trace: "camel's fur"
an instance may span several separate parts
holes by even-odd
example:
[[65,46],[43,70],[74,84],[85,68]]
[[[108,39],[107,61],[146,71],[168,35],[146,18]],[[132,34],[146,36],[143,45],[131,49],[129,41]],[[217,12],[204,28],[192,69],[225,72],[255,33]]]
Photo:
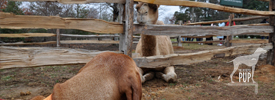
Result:
[[[141,34],[141,38],[138,43],[136,49],[136,53],[139,53],[140,56],[149,56],[162,55],[173,54],[174,52],[173,48],[172,43],[169,36],[161,36],[147,35]],[[158,9],[159,5],[145,3],[139,2],[136,6],[137,11],[138,13],[137,20],[139,23],[140,24],[151,24],[164,25],[164,23],[160,21],[157,21],[158,17]],[[170,82],[175,82],[177,77],[173,66],[169,66],[171,67],[152,69],[144,69],[146,68],[140,69],[140,71],[142,83],[153,78],[154,76],[154,72],[152,71],[159,71],[156,73],[157,77],[162,78],[167,82],[172,81]]]
[[63,83],[57,83],[54,87],[52,95],[52,100],[119,100],[123,99],[132,100],[141,100],[142,92],[142,88],[140,76],[138,70],[138,68],[133,60],[129,57],[125,55],[108,52],[99,54],[95,57],[82,68],[80,70],[78,74],[70,79]]

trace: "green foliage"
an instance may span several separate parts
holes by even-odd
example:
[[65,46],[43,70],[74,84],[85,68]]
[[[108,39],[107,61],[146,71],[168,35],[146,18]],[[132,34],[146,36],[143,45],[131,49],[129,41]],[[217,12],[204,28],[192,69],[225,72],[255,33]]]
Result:
[[258,0],[245,0],[243,1],[244,3],[243,8],[248,9],[257,10],[264,11],[268,11],[269,9],[269,2],[262,1]]
[[4,12],[11,12],[17,15],[23,15],[24,13],[23,12],[19,7],[22,3],[21,2],[9,1],[8,2],[7,7],[4,9],[0,9]]
[[189,18],[188,14],[180,12],[177,12],[177,10],[174,14],[175,20],[175,24],[177,24],[179,20],[182,20],[184,22],[190,19],[190,16]]
[[31,29],[31,30],[27,32],[31,33],[48,33],[48,30],[44,29]]

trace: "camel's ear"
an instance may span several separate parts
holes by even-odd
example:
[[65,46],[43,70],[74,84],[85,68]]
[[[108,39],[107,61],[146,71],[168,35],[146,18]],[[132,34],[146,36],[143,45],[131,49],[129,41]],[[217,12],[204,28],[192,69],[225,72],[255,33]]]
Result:
[[158,9],[159,5],[153,4],[149,4],[149,7],[155,11]]

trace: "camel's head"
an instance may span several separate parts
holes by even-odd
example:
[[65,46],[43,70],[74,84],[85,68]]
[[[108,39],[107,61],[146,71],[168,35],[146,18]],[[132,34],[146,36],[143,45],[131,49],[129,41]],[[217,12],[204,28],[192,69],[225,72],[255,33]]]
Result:
[[159,5],[146,3],[138,2],[137,6],[136,4],[137,16],[137,20],[139,23],[140,24],[155,24],[157,22],[158,16],[158,9]]

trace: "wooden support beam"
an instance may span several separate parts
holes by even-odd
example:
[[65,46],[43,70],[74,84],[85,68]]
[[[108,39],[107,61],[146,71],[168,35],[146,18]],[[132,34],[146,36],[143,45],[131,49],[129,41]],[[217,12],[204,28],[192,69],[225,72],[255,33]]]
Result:
[[125,43],[124,54],[130,56],[131,58],[132,54],[132,50],[133,38],[133,30],[134,24],[133,26],[134,12],[133,14],[134,8],[134,1],[132,0],[126,0],[125,9],[125,18],[124,27],[125,39]]
[[[227,35],[226,42],[225,41],[225,46],[229,47],[233,45],[232,44],[230,41],[233,39],[233,35]],[[234,13],[230,14],[228,21],[229,19],[229,27],[233,26],[233,24],[234,14],[232,14]]]
[[[121,23],[124,23],[121,21],[123,21],[125,17],[124,16],[125,12],[124,8],[125,10],[125,5],[121,4],[117,5],[119,6],[119,21],[118,19],[119,23],[123,24]],[[119,50],[120,52],[124,52],[124,47],[125,45],[124,41],[125,43],[125,33],[121,33],[120,35],[119,33],[119,42],[120,40],[119,45]]]
[[146,57],[140,57],[134,58],[134,60],[136,63],[138,67],[147,68],[157,68],[170,66],[175,65],[188,65],[190,64],[204,62],[210,60],[218,55],[223,55],[224,57],[237,55],[242,54],[251,54],[259,47],[261,47],[265,49],[266,50],[273,48],[271,44],[249,44],[251,45],[234,46],[221,49],[210,50],[202,51],[194,53],[180,54],[176,54],[162,55]]
[[56,36],[57,34],[56,39],[57,47],[60,47],[60,30],[58,29],[56,29]]
[[[182,42],[181,36],[178,36],[177,38],[178,46],[182,46],[181,40]],[[179,22],[180,27],[183,23],[183,21],[181,19]]]
[[180,37],[191,38],[209,38],[214,36],[216,35],[208,35],[206,36],[182,36]]
[[256,39],[258,40],[231,40],[230,43],[251,43],[255,44],[264,43],[268,43],[268,40],[264,40],[260,39],[262,40]]
[[[219,20],[213,21],[199,22],[191,23],[187,23],[187,25],[201,25],[205,24],[218,23],[227,22],[230,20],[226,19],[224,20]],[[233,21],[244,21],[258,19],[269,18],[266,16],[255,16],[251,17],[239,18],[234,18]]]
[[201,35],[211,35],[222,36],[233,35],[237,35],[245,33],[252,33],[250,34],[257,33],[272,33],[273,31],[273,27],[269,26],[235,26],[227,27],[209,26],[177,26],[159,25],[140,25],[136,24],[134,30],[134,34],[138,34],[155,35],[164,35],[173,36],[177,36],[182,35],[180,36],[186,35],[184,36]]
[[14,33],[4,34],[6,33],[2,34],[1,32],[0,37],[3,37],[13,38],[24,37],[48,37],[57,36],[55,34],[51,33],[21,33],[17,34],[19,33],[15,34]]
[[181,41],[181,43],[213,43],[218,42],[218,43],[222,42],[226,42],[223,40],[219,41]]
[[10,0],[13,1],[27,1],[31,2],[40,1],[49,1],[62,3],[67,4],[79,4],[94,3],[106,3],[104,2],[109,3],[125,3],[125,0]]
[[[270,26],[274,28],[273,29],[274,31],[272,32],[270,32],[269,37],[269,43],[272,43],[273,46],[275,46],[275,32],[274,32],[275,30],[275,16],[270,16],[269,18]],[[273,47],[273,49],[269,51],[268,50],[267,59],[267,64],[273,65],[274,67],[275,63],[275,47]],[[269,5],[269,10],[275,12],[275,0],[270,0]]]
[[62,39],[61,44],[78,44],[89,43],[104,44],[118,44],[119,42],[120,41],[108,40],[63,40]]
[[90,32],[101,33],[122,33],[123,31],[123,25],[119,23],[115,22],[108,22],[103,20],[97,19],[84,19],[66,18],[62,18],[58,16],[45,16],[25,15],[15,15],[11,13],[8,13],[0,12],[0,28],[18,29],[29,28],[36,28],[55,29],[76,29]]
[[[101,51],[78,49],[68,49],[43,47],[9,47],[1,46],[0,49],[1,50],[0,55],[0,69],[23,67],[29,67],[42,66],[61,65],[80,64],[84,64],[88,62],[99,53],[105,52],[106,51]],[[114,53],[118,53],[120,52],[116,52]]]
[[48,41],[46,42],[39,42],[25,43],[22,42],[18,43],[0,43],[0,46],[10,46],[23,45],[43,45],[52,44],[56,44],[56,41]]
[[253,10],[238,8],[231,7],[219,5],[210,3],[202,2],[189,1],[179,0],[134,0],[137,1],[143,2],[156,4],[163,5],[175,5],[179,6],[194,7],[208,8],[221,11],[235,13],[245,14],[252,15],[257,15],[264,16],[275,15],[275,12],[267,11],[261,11]]
[[82,35],[68,34],[61,34],[61,36],[68,37],[77,37],[88,38],[86,37],[91,38],[108,38],[119,37],[119,35]]

